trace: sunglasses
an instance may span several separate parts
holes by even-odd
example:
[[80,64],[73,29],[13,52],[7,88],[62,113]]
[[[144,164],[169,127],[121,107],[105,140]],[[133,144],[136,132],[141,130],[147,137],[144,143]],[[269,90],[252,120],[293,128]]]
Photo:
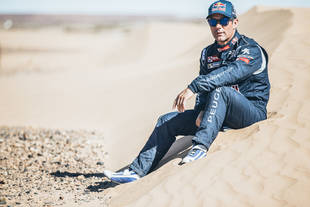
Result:
[[231,19],[227,17],[224,17],[218,20],[213,18],[208,18],[207,20],[210,26],[213,27],[214,27],[218,24],[222,25],[223,26],[227,26],[229,22]]

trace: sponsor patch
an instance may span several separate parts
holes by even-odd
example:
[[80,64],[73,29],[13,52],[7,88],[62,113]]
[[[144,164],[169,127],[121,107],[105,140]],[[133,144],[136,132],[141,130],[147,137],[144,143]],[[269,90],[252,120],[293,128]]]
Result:
[[216,62],[220,61],[220,58],[216,56],[208,56],[207,60],[208,58],[208,63]]
[[215,91],[215,92],[212,98],[214,99],[212,100],[211,98],[211,106],[208,116],[207,121],[210,123],[212,123],[214,119],[215,114],[216,114],[219,103],[220,94],[221,92],[221,88],[217,88]]
[[224,46],[226,47],[221,48],[217,48],[218,52],[220,52],[228,50],[230,47],[229,45]]
[[244,57],[238,57],[237,60],[240,60],[248,64],[249,64],[250,60],[248,58]]
[[226,12],[226,4],[219,2],[215,4],[213,4],[212,8],[212,12],[215,11],[222,11]]
[[207,65],[208,69],[211,69],[216,68],[221,66],[221,62],[212,62],[214,63],[210,63]]
[[239,55],[237,56],[238,58],[243,57],[251,60],[255,59],[251,56],[247,55]]

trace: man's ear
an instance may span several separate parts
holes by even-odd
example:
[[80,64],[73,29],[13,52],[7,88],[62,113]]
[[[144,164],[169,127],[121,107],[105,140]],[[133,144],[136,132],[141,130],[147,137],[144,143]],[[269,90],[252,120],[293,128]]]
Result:
[[236,29],[238,25],[238,19],[234,19],[233,22],[233,28]]

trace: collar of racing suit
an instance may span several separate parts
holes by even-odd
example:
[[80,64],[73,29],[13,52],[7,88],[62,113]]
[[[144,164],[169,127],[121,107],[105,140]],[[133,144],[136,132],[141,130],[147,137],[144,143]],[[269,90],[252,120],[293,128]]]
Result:
[[241,36],[236,29],[234,36],[233,37],[228,43],[224,45],[219,45],[215,40],[215,44],[218,51],[219,52],[227,51],[233,48],[233,46],[237,43]]

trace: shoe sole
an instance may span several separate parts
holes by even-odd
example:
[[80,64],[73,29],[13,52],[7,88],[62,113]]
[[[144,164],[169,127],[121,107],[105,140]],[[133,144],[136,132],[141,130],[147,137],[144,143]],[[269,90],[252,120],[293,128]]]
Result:
[[202,159],[206,157],[207,155],[203,153],[201,153],[197,155],[197,158],[193,160],[188,162],[184,162],[183,159],[180,161],[179,165],[183,165],[184,164],[189,163]]
[[[124,182],[126,183],[118,182],[116,181],[111,179],[104,171],[103,173],[107,179],[113,183],[118,184],[122,184],[131,183],[129,182]],[[132,182],[136,181],[135,179],[134,181],[130,181]]]
[[111,180],[111,178],[104,172],[103,171],[104,176],[111,182],[117,184],[121,184],[121,183]]
[[123,183],[122,183],[112,180],[108,177],[107,177],[110,182],[120,185],[118,184],[125,184]]

